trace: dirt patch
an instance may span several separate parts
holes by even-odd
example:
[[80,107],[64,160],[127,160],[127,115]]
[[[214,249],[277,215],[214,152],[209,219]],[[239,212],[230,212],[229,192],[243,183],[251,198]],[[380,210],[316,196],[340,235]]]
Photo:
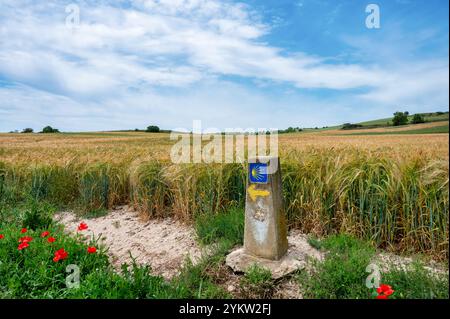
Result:
[[[288,237],[288,242],[290,247],[295,247],[295,249],[302,252],[306,257],[306,261],[305,268],[300,271],[305,271],[310,272],[312,264],[308,261],[312,260],[316,260],[323,261],[325,253],[315,248],[308,243],[308,236],[304,234],[297,230],[291,230]],[[302,289],[297,278],[293,275],[283,279],[277,284],[274,293],[273,298],[278,299],[303,299]]]
[[[372,262],[378,265],[382,272],[388,272],[393,269],[411,270],[415,259],[411,257],[407,257],[396,255],[392,253],[386,252],[380,252],[373,258]],[[430,261],[422,261],[424,265],[425,270],[432,274],[439,276],[448,273],[448,267],[444,264],[436,262],[432,260]]]
[[308,236],[302,233],[298,230],[291,230],[288,236],[289,249],[293,249],[295,246],[295,250],[300,251],[306,256],[306,258],[312,259],[316,259],[320,261],[323,260],[325,253],[315,248],[308,243]]
[[87,219],[81,219],[71,212],[62,212],[55,216],[56,221],[64,225],[66,230],[71,233],[76,233],[79,224],[82,220],[88,224],[88,231],[83,232],[85,236],[91,236],[100,237],[100,242],[107,247],[111,262],[118,270],[123,263],[131,263],[130,253],[135,259],[137,263],[150,265],[153,273],[157,274],[169,279],[178,274],[181,267],[188,257],[195,263],[202,256],[202,251],[195,240],[196,235],[193,229],[181,223],[170,218],[162,220],[151,220],[145,223],[139,218],[138,213],[124,205],[102,217]]
[[301,288],[298,282],[299,281],[294,278],[290,278],[286,280],[284,280],[277,285],[273,296],[274,299],[303,299],[303,294],[302,296]]
[[[301,252],[302,260],[304,259],[305,263],[304,268],[298,271],[309,271],[311,266],[308,260],[323,260],[325,254],[312,246],[308,242],[308,236],[302,233],[298,230],[291,230],[288,236],[289,251]],[[272,293],[272,298],[279,299],[301,299],[304,297],[295,272],[285,277],[275,280]],[[241,281],[243,277],[243,273],[234,273],[230,267],[223,266],[227,268],[227,272],[222,272],[223,276],[220,284],[230,293],[236,298],[248,298],[248,295],[242,293]]]

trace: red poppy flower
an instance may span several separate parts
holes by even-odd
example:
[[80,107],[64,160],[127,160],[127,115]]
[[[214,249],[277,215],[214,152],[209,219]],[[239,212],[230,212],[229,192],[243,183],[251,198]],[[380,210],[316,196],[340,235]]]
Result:
[[94,253],[96,253],[97,250],[96,247],[88,247],[87,252],[91,254]]
[[4,237],[4,235],[0,234],[0,239],[3,239]]
[[41,237],[43,238],[48,236],[50,233],[47,231],[45,231],[41,233]]
[[375,298],[380,299],[388,299],[388,297],[394,293],[394,291],[390,285],[382,284],[377,288],[377,290],[378,296]]
[[392,294],[395,291],[393,291],[391,286],[390,285],[382,284],[378,289],[377,287],[377,291],[379,294],[383,293],[383,294],[388,296]]
[[21,237],[19,240],[20,243],[26,243],[24,242],[28,243],[32,241],[33,239],[32,237],[28,236],[23,236],[25,237]]
[[85,223],[83,222],[82,221],[78,227],[78,231],[82,231],[88,229],[88,225]]
[[55,252],[53,260],[54,262],[58,262],[59,260],[63,260],[67,258],[68,257],[68,253],[63,249],[65,248],[62,248]]
[[23,250],[25,248],[29,247],[29,243],[27,242],[23,242],[18,245],[18,250]]
[[27,229],[26,228],[22,228],[21,231],[21,233],[26,233],[27,231]]
[[51,243],[55,242],[56,239],[53,237],[48,237],[47,240],[50,244]]

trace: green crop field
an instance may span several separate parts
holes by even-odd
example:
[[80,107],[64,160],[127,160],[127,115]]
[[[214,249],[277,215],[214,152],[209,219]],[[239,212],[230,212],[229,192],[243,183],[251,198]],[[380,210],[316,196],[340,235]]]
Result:
[[449,125],[447,124],[448,125],[437,126],[425,128],[415,129],[397,131],[375,132],[363,132],[353,133],[349,135],[382,135],[403,134],[434,134],[445,133],[449,133]]

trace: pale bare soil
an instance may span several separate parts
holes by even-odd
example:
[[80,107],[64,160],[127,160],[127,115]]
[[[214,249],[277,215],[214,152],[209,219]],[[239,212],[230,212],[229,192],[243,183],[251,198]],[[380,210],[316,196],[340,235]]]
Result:
[[414,257],[409,257],[399,256],[392,253],[386,252],[382,252],[377,254],[373,260],[373,262],[379,266],[382,272],[387,272],[394,268],[399,268],[405,270],[412,269],[414,264],[414,260],[419,260],[423,263],[426,270],[432,274],[437,275],[441,275],[449,272],[448,265],[441,263],[436,262],[432,260],[425,260],[418,256]]
[[86,236],[100,237],[100,242],[109,248],[108,254],[113,265],[119,268],[124,263],[132,263],[131,255],[137,263],[150,265],[153,273],[160,275],[168,279],[177,274],[188,257],[195,263],[199,259],[202,253],[195,240],[195,234],[193,229],[170,218],[145,222],[141,220],[137,212],[130,210],[127,206],[123,206],[105,216],[91,219],[81,219],[71,212],[64,212],[57,215],[56,220],[63,224],[68,232],[77,234],[77,228],[82,220],[89,226],[88,230],[81,232]]

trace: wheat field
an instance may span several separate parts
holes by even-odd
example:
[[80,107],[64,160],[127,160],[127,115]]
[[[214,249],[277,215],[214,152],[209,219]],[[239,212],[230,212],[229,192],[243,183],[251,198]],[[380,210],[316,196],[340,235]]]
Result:
[[[286,213],[290,227],[318,236],[345,232],[371,241],[380,247],[397,251],[424,252],[438,259],[448,258],[449,195],[448,187],[449,165],[448,134],[351,136],[320,132],[286,134],[278,135]],[[245,195],[245,164],[173,164],[170,160],[170,149],[174,142],[165,133],[123,132],[101,132],[97,133],[33,134],[0,134],[0,205],[13,205],[31,198],[49,202],[60,208],[70,208],[82,213],[110,208],[120,204],[131,204],[146,218],[161,218],[172,216],[189,223],[201,214],[220,214],[235,206],[243,206]]]

